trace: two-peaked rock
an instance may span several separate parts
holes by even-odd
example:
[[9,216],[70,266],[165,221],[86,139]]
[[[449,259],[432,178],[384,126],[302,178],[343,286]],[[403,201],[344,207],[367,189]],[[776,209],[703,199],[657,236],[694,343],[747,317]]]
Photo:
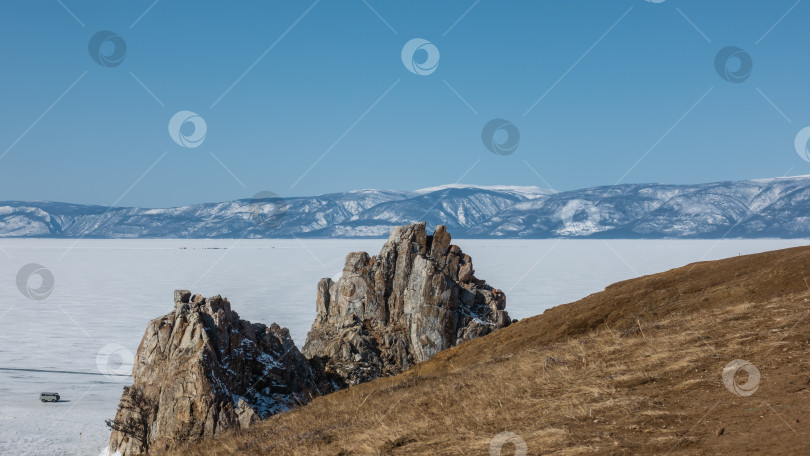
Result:
[[[138,349],[133,370],[133,386],[157,404],[156,411],[148,417],[150,450],[161,450],[217,434],[229,428],[250,426],[252,422],[308,402],[312,397],[385,375],[397,374],[447,348],[505,326],[511,322],[505,310],[505,294],[475,277],[472,262],[452,241],[444,226],[438,226],[433,235],[427,235],[424,223],[394,228],[378,256],[369,257],[365,252],[348,254],[341,280],[321,279],[317,289],[317,315],[302,353],[295,346],[286,329],[241,320],[228,301],[218,296],[208,299],[185,290],[176,290],[174,311],[150,322]],[[115,430],[111,436],[108,452],[127,455],[141,454],[143,449],[136,439]],[[127,398],[123,396],[116,421],[141,415],[126,409]]]

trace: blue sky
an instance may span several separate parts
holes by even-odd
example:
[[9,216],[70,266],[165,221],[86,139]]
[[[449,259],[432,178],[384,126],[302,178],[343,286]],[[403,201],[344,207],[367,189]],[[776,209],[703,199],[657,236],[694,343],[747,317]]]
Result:
[[[134,2],[18,1],[0,3],[0,126],[0,200],[43,200],[158,207],[250,197],[263,190],[286,196],[321,194],[361,188],[413,189],[448,183],[535,185],[559,190],[637,182],[694,183],[810,173],[810,165],[793,150],[797,132],[810,124],[810,91],[807,87],[810,4],[793,0],[746,1],[734,0],[649,2],[644,0],[538,1],[359,1],[218,2],[138,1]],[[193,149],[177,144],[168,132],[169,119],[180,110],[194,112],[205,121],[206,137]],[[400,57],[404,45],[413,38],[428,40],[439,52],[439,65],[427,76],[410,73]],[[496,117],[514,124],[521,136],[515,153],[501,155],[490,152],[482,141],[483,126]],[[726,46],[737,46],[750,56],[754,66],[745,82],[726,82],[715,69],[715,56]],[[105,67],[92,59],[88,47],[94,34],[110,30],[127,44],[121,64]],[[108,41],[96,55],[108,55],[115,46]],[[185,123],[180,134],[189,136],[194,128]],[[419,64],[425,56],[421,50],[414,57]]]

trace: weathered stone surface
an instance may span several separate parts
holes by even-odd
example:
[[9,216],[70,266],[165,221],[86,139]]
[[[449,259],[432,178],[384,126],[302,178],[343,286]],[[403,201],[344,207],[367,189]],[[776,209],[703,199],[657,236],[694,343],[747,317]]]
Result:
[[[176,306],[173,312],[150,322],[137,352],[133,369],[133,383],[158,401],[158,411],[152,422],[151,449],[167,448],[181,442],[214,435],[233,426],[246,427],[256,420],[286,410],[295,405],[308,402],[316,392],[316,376],[291,339],[288,330],[275,325],[254,324],[240,319],[227,300],[217,296],[207,299],[198,294],[189,300],[189,293],[184,291],[175,292]],[[118,432],[113,432],[110,439],[110,452],[119,451],[124,455],[139,454],[141,450],[137,442]],[[122,418],[129,412],[123,411],[116,418]]]
[[317,288],[317,315],[302,352],[336,381],[340,387],[367,381],[380,376],[397,374],[419,362],[427,360],[440,351],[510,324],[510,320],[505,309],[505,294],[475,277],[471,258],[454,245],[444,226],[438,226],[432,236],[426,234],[424,222],[395,228],[379,254],[373,257],[364,252],[351,253],[347,256],[342,276],[336,283],[327,278],[320,281]]

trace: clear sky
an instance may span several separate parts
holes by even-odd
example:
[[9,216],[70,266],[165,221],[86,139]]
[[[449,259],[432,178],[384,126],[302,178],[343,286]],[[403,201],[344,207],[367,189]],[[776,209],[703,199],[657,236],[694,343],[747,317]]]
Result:
[[[810,173],[810,165],[795,152],[794,137],[810,123],[809,69],[810,3],[793,0],[668,0],[658,3],[643,0],[425,1],[340,0],[207,2],[159,1],[4,0],[0,5],[0,200],[44,200],[157,207],[245,198],[266,190],[283,196],[310,195],[364,188],[414,189],[448,183],[534,185],[564,190],[625,182],[695,183]],[[519,131],[519,142],[511,154],[492,153],[485,145],[481,133],[491,119],[503,119],[515,129],[495,128],[495,143],[508,142],[509,131]],[[724,67],[726,81],[716,69],[716,55],[729,45],[739,47]],[[186,113],[178,116],[180,131],[170,136],[169,121],[179,111],[197,113],[197,131]],[[744,67],[747,56],[753,65],[750,72]]]

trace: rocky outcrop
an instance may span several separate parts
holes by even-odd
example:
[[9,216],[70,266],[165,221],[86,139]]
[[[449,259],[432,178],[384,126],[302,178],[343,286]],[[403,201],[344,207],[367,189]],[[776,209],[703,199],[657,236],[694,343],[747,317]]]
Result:
[[[288,330],[275,325],[253,324],[240,318],[227,300],[217,296],[208,299],[180,289],[175,294],[175,307],[174,311],[149,323],[136,355],[132,373],[134,384],[157,402],[157,414],[151,419],[150,448],[157,449],[171,447],[180,442],[214,435],[228,428],[249,426],[252,422],[307,402],[317,393],[317,376],[291,339]],[[118,451],[125,455],[141,453],[139,442],[118,432],[113,432],[110,441],[110,453]],[[131,411],[121,410],[115,419],[124,419]]]
[[[317,315],[302,353],[295,347],[287,329],[241,320],[225,298],[205,298],[185,290],[176,290],[174,311],[149,323],[136,355],[133,370],[134,385],[157,404],[156,411],[150,419],[150,448],[159,450],[219,433],[228,428],[245,428],[258,420],[308,402],[312,397],[382,376],[397,374],[447,348],[510,324],[504,293],[475,278],[471,258],[454,245],[444,226],[438,226],[432,236],[426,234],[424,223],[394,228],[378,256],[369,257],[365,252],[349,253],[340,280],[322,279],[317,286]],[[141,454],[139,442],[115,430],[111,436],[108,453]],[[122,421],[136,412],[120,409],[115,419]]]
[[444,226],[438,226],[432,235],[427,235],[424,222],[395,228],[379,254],[370,258],[366,252],[351,253],[347,256],[342,276],[336,283],[327,278],[320,281],[317,291],[317,316],[302,352],[342,387],[371,380],[380,376],[397,374],[443,350],[510,324],[509,316],[505,310],[506,299],[503,292],[488,285],[475,277],[471,258],[454,245]]

